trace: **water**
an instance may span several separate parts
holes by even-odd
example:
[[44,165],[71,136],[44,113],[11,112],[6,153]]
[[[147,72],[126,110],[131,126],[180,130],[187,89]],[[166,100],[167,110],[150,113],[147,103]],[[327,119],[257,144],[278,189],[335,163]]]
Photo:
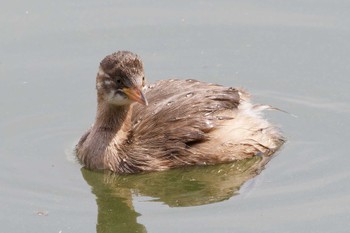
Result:
[[[348,142],[350,120],[349,87],[350,17],[348,13],[349,3],[345,1],[234,1],[213,2],[209,1],[149,1],[108,2],[90,1],[75,3],[70,1],[50,2],[39,0],[30,2],[10,1],[1,7],[0,66],[0,153],[1,159],[0,180],[1,232],[114,232],[118,230],[128,232],[348,232],[350,228],[350,199]],[[259,175],[251,179],[250,173],[233,169],[228,165],[220,167],[186,169],[138,176],[109,176],[84,170],[75,162],[72,151],[78,139],[94,120],[96,98],[94,86],[98,63],[104,56],[121,48],[137,52],[144,60],[148,82],[172,77],[193,78],[229,86],[241,86],[253,93],[255,102],[268,103],[291,113],[271,112],[266,116],[282,128],[288,140],[284,147]]]

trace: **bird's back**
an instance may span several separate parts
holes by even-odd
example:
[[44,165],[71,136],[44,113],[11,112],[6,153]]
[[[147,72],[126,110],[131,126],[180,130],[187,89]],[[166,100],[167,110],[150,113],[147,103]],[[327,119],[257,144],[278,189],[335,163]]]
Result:
[[249,96],[242,90],[191,80],[164,80],[148,86],[145,92],[149,103],[148,107],[137,104],[133,105],[132,126],[128,140],[123,147],[123,153],[127,154],[133,165],[140,170],[163,170],[174,167],[198,164],[213,164],[233,161],[260,155],[270,155],[283,144],[284,139],[276,128],[261,117],[262,105],[252,105],[249,100]]

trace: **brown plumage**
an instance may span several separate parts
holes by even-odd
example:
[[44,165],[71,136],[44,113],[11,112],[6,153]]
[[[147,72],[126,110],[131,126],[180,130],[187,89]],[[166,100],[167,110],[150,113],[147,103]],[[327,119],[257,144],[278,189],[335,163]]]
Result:
[[102,60],[96,80],[98,105],[95,123],[82,137],[76,147],[76,153],[80,162],[89,169],[108,170],[119,173],[132,173],[144,171],[158,171],[181,166],[192,165],[199,165],[223,163],[263,155],[268,156],[275,152],[283,144],[284,139],[275,127],[262,118],[261,111],[270,107],[263,105],[251,105],[248,94],[243,90],[225,87],[193,80],[164,80],[145,87],[143,64],[138,56],[130,52],[122,51],[111,54]]

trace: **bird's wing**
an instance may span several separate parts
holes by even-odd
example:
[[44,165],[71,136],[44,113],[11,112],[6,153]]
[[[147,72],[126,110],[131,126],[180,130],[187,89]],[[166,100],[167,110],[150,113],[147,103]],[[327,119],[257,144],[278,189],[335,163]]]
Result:
[[191,151],[186,151],[191,147],[208,139],[208,133],[216,129],[224,119],[232,117],[224,114],[228,110],[236,110],[240,100],[239,92],[237,89],[224,87],[218,85],[205,83],[194,80],[163,80],[147,87],[145,91],[149,106],[144,106],[137,104],[134,105],[132,118],[133,124],[130,134],[130,147],[131,153],[140,153],[149,154],[153,157],[166,157],[171,156],[180,157]]

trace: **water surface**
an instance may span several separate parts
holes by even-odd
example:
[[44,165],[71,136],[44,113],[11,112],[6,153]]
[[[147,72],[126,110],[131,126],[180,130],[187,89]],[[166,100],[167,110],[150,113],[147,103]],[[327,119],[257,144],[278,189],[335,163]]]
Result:
[[[347,145],[350,121],[349,88],[350,17],[348,13],[349,3],[345,1],[222,1],[218,2],[204,1],[132,1],[110,2],[88,1],[77,3],[69,1],[51,2],[38,0],[29,2],[13,1],[4,4],[1,10],[0,63],[0,134],[1,232],[114,232],[121,229],[125,232],[346,232],[350,229],[349,164]],[[198,79],[230,86],[244,87],[253,94],[255,102],[267,103],[285,110],[297,116],[278,112],[268,112],[267,117],[281,127],[288,140],[285,146],[257,177],[245,169],[237,170],[230,165],[178,170],[161,173],[119,177],[86,171],[75,161],[72,151],[81,134],[91,125],[94,119],[96,102],[94,83],[99,61],[107,54],[124,49],[138,53],[144,60],[148,82],[173,77]]]

